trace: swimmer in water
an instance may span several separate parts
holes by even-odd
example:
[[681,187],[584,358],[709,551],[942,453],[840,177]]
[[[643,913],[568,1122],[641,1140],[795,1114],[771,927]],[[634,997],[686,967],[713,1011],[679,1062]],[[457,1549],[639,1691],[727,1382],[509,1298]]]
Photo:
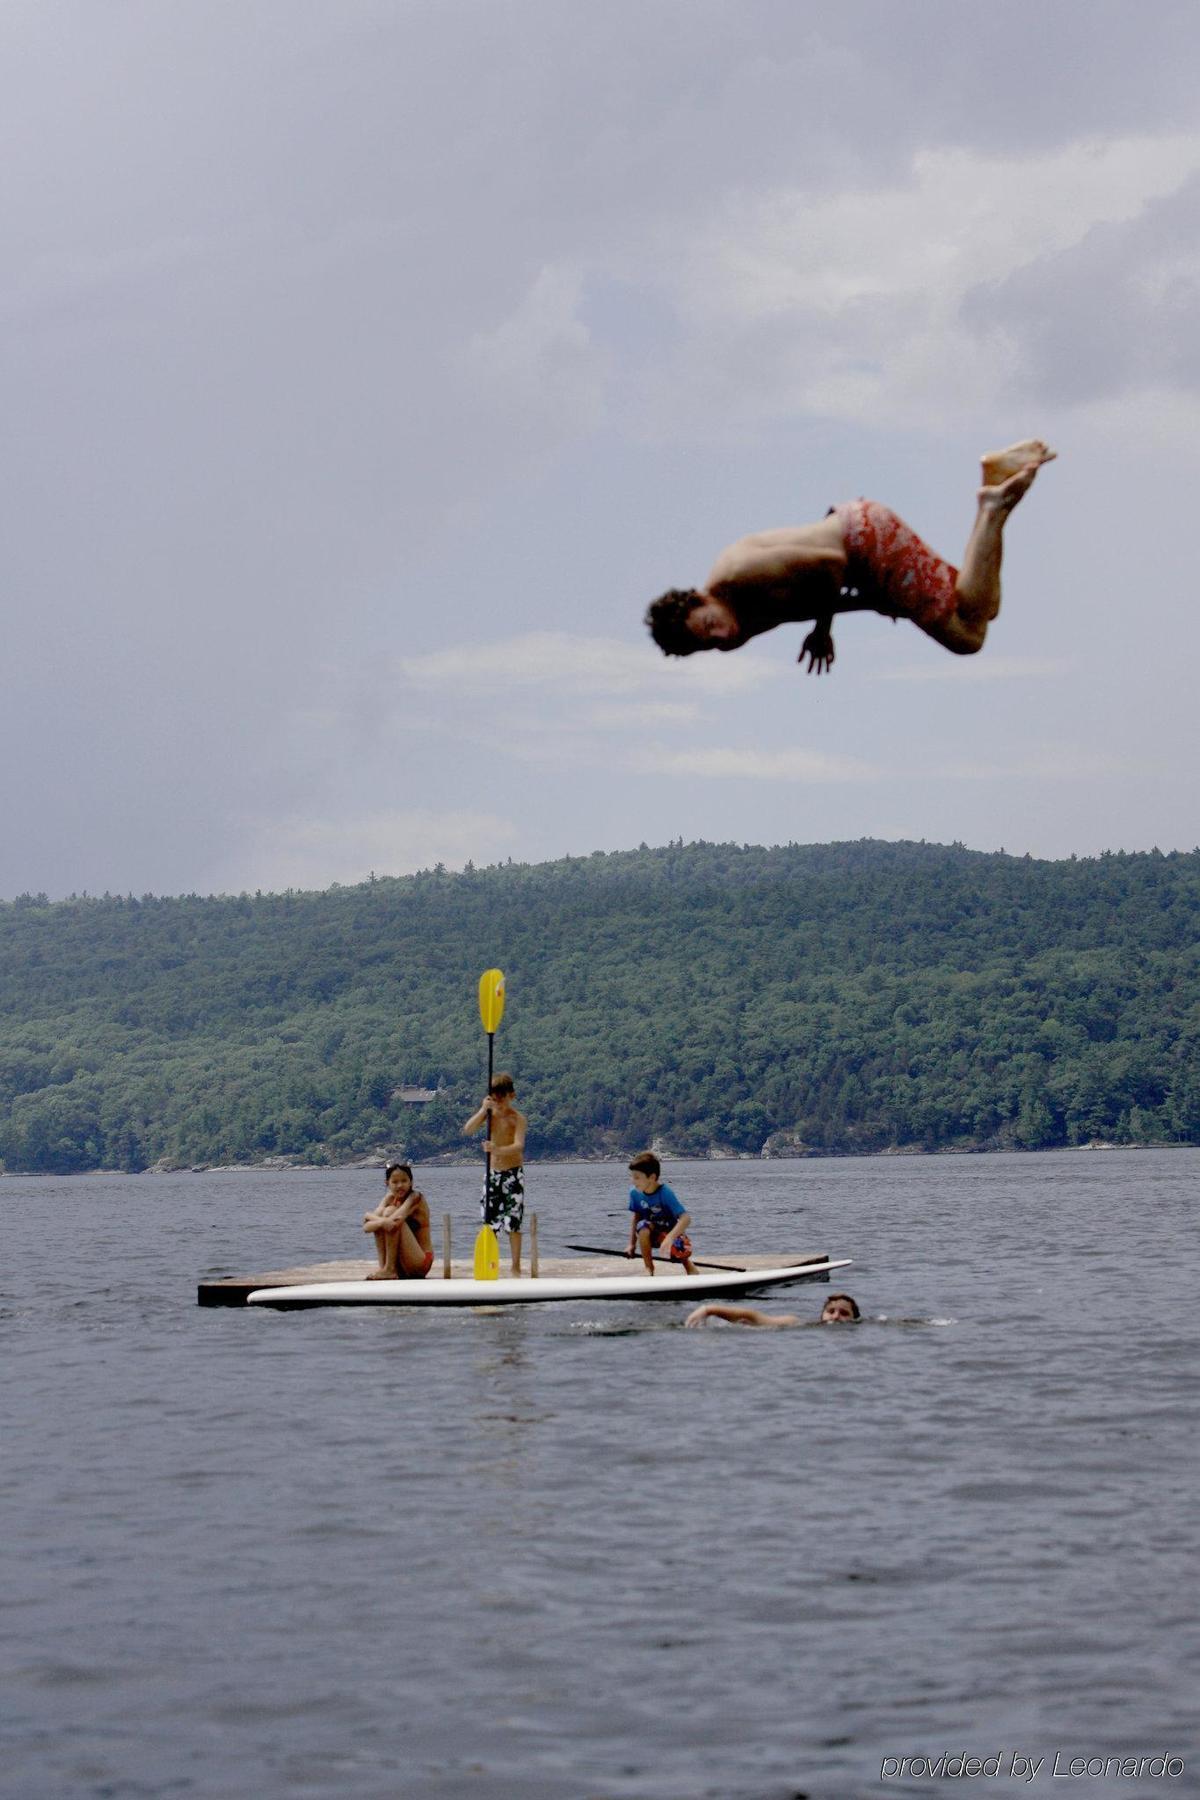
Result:
[[[704,1304],[694,1310],[685,1321],[686,1328],[702,1327],[708,1319],[715,1318],[731,1323],[770,1328],[789,1328],[808,1323],[795,1315],[771,1315],[751,1307],[716,1304]],[[823,1324],[859,1321],[861,1316],[857,1302],[847,1294],[831,1294],[825,1301],[817,1323]]]
[[818,523],[765,530],[741,538],[720,553],[704,588],[668,591],[650,605],[644,620],[664,655],[685,656],[704,650],[730,651],[782,623],[815,621],[799,652],[810,673],[829,671],[836,657],[830,628],[836,613],[874,611],[892,619],[907,618],[950,651],[963,656],[978,652],[999,609],[1003,528],[1010,514],[1035,480],[1039,467],[1057,455],[1040,439],[1028,439],[983,457],[976,518],[958,570],[944,561],[891,510],[875,501],[859,499],[838,504]]

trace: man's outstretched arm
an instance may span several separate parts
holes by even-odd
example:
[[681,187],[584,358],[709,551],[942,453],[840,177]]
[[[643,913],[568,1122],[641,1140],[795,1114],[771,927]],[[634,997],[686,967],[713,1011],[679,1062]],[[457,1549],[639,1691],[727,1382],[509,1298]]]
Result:
[[709,1303],[698,1308],[684,1321],[687,1327],[702,1327],[708,1318],[718,1318],[727,1322],[767,1328],[789,1327],[800,1323],[796,1315],[770,1315],[753,1308]]

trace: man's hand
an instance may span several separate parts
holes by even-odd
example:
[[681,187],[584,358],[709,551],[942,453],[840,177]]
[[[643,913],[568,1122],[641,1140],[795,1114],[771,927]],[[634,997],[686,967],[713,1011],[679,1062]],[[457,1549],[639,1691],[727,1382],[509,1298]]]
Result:
[[803,641],[798,659],[801,663],[808,656],[807,672],[820,674],[830,671],[835,660],[835,650],[831,632],[832,614],[817,619],[813,629]]

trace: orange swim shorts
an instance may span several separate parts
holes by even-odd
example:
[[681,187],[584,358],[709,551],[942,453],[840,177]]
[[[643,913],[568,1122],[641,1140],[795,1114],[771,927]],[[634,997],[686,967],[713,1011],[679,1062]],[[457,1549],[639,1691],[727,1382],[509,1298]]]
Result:
[[838,504],[832,510],[841,524],[848,560],[844,586],[868,598],[878,611],[893,617],[907,617],[920,626],[936,625],[953,613],[957,604],[957,569],[938,556],[898,515],[880,503],[862,498]]

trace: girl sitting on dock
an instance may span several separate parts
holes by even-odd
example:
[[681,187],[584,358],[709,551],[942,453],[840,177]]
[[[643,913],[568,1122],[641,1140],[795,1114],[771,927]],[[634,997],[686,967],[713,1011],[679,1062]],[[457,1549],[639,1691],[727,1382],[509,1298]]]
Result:
[[378,1207],[364,1215],[363,1231],[374,1235],[380,1266],[366,1278],[371,1280],[424,1279],[434,1262],[428,1205],[422,1193],[414,1188],[412,1167],[403,1163],[389,1165],[385,1172],[386,1192]]

